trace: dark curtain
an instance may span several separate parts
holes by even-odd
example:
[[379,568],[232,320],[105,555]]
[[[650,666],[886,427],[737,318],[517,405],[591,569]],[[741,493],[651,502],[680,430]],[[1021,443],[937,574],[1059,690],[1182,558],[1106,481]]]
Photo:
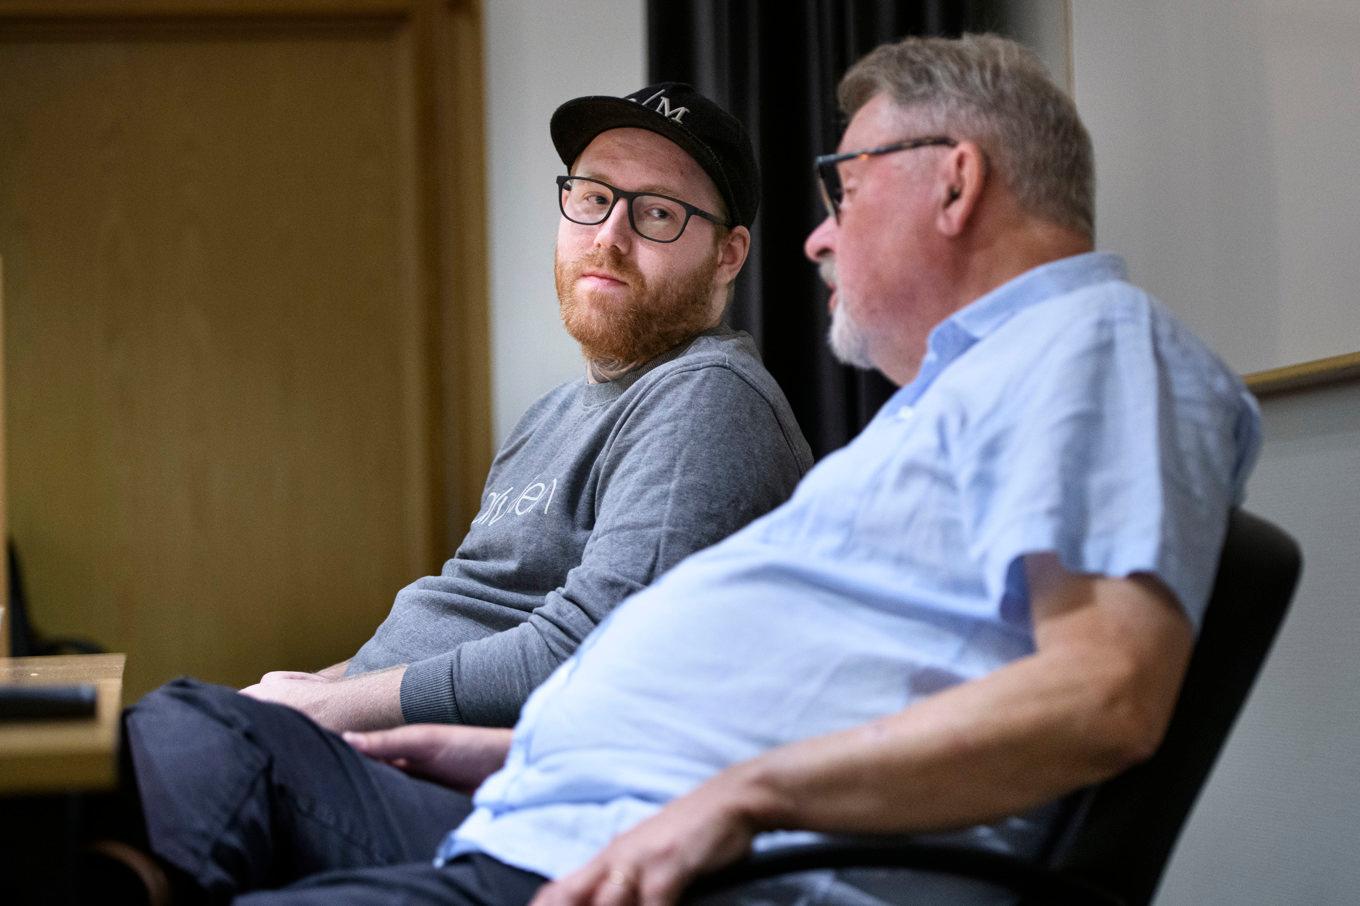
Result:
[[989,2],[827,0],[647,0],[649,83],[669,80],[686,81],[730,110],[747,125],[761,166],[762,198],[749,259],[738,284],[729,317],[733,325],[754,335],[767,366],[785,391],[817,458],[847,443],[896,389],[879,375],[840,366],[827,350],[825,338],[829,323],[826,289],[802,254],[803,240],[824,215],[811,168],[814,155],[834,151],[844,125],[835,103],[835,86],[849,65],[878,44],[908,35],[956,35],[966,31],[1001,30],[1000,13]]

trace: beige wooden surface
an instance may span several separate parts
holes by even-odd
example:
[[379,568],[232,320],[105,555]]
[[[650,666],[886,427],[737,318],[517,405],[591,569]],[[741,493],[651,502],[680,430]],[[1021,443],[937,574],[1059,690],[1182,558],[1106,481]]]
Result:
[[241,685],[270,669],[315,669],[350,655],[382,619],[399,587],[438,568],[474,513],[490,452],[482,266],[480,242],[480,155],[464,158],[463,135],[481,136],[481,122],[465,122],[466,90],[432,84],[438,75],[467,68],[454,51],[476,41],[476,5],[433,2],[320,4],[113,3],[0,9],[0,251],[5,257],[9,520],[23,559],[32,620],[45,634],[82,636],[133,655],[125,681],[129,700],[181,672]]
[[95,717],[22,722],[0,722],[0,794],[28,793],[109,788],[116,782],[116,753],[124,661],[122,654],[18,658],[0,658],[0,684],[56,685],[94,683],[99,691]]

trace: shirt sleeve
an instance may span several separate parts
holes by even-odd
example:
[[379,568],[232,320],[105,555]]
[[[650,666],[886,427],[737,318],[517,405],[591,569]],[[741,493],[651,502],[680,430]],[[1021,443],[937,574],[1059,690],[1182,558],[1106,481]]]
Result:
[[412,664],[402,681],[401,701],[405,720],[512,726],[527,695],[563,661],[617,604],[687,556],[725,537],[785,500],[811,462],[802,436],[789,436],[769,400],[738,372],[726,366],[698,363],[677,369],[648,387],[621,417],[602,455],[595,521],[580,562],[523,624],[491,636],[462,644],[450,652]]
[[1236,378],[1169,319],[1159,320],[1149,308],[1133,306],[1067,321],[1046,346],[1043,365],[1012,377],[987,418],[959,427],[956,464],[970,526],[971,555],[982,563],[989,593],[1009,620],[1028,620],[1028,595],[1021,564],[1026,554],[1053,551],[1070,572],[1118,577],[1145,572],[1159,577],[1197,627],[1214,578],[1229,508],[1241,498],[1241,482],[1259,438],[1256,408]]

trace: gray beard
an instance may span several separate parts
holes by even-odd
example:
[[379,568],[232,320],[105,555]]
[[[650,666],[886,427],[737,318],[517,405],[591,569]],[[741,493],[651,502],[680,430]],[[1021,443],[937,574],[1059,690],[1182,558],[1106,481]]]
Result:
[[840,302],[832,312],[832,319],[828,334],[828,343],[834,357],[843,364],[867,370],[873,369],[875,366],[869,355],[868,337],[856,322],[847,314],[843,293]]

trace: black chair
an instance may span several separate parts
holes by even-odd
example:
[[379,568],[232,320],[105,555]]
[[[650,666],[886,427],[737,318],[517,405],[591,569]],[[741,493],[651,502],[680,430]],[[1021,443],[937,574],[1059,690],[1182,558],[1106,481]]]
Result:
[[6,548],[9,582],[8,594],[10,635],[10,647],[8,652],[0,651],[0,655],[8,655],[14,657],[43,656],[62,654],[92,654],[101,653],[105,650],[96,643],[82,639],[66,637],[50,638],[37,631],[29,619],[27,608],[27,600],[20,559],[13,539],[8,539]]
[[1117,904],[1137,906],[1151,902],[1176,840],[1267,655],[1292,598],[1301,569],[1302,557],[1295,539],[1268,521],[1242,510],[1233,511],[1211,597],[1177,705],[1163,743],[1153,758],[1114,778],[1068,797],[1052,836],[1033,859],[1023,860],[988,852],[885,840],[814,844],[762,853],[701,879],[687,891],[691,897],[712,893],[755,880],[789,873],[828,868],[899,867],[985,880],[1015,892],[1025,904]]

